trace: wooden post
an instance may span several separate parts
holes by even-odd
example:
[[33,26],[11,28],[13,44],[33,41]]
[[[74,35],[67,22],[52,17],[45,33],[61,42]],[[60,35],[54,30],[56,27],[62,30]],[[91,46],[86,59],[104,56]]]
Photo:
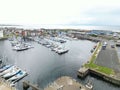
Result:
[[28,86],[30,85],[26,84],[30,82],[25,83],[27,82],[23,82],[23,90],[26,90],[30,87]]

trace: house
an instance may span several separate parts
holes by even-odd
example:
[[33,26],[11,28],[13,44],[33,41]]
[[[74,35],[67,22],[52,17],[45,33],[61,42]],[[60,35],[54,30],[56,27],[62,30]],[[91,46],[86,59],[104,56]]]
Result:
[[91,34],[94,35],[92,34],[97,35],[106,35],[113,34],[113,32],[112,31],[102,30],[91,30],[91,31],[87,33],[89,34]]
[[0,33],[0,38],[4,37],[3,36],[3,30],[1,30]]

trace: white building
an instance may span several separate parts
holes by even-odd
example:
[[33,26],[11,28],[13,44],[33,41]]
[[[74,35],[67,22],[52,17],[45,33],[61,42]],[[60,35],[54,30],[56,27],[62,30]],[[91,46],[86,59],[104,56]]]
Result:
[[1,29],[0,34],[0,38],[4,37],[3,36],[3,31]]

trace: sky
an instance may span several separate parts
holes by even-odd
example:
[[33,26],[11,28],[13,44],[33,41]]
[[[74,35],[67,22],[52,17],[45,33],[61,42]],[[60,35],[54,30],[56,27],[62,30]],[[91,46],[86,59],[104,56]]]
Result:
[[120,0],[0,0],[0,24],[39,24],[37,25],[44,24],[51,24],[76,25],[81,25],[79,24],[88,25],[120,25]]

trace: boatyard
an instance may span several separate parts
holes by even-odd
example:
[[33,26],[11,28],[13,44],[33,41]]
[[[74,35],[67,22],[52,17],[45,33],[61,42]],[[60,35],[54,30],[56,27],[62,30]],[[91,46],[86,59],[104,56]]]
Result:
[[[3,42],[7,43],[5,44],[8,45],[9,45],[7,49],[5,49],[2,54],[6,53],[6,50],[7,50],[15,54],[11,55],[11,53],[8,54],[7,57],[10,55],[9,59],[10,60],[5,63],[9,63],[14,62],[12,63],[24,69],[25,67],[26,71],[30,74],[24,78],[20,81],[18,81],[22,83],[25,79],[25,81],[27,80],[28,82],[28,80],[32,83],[35,79],[37,82],[37,80],[39,76],[39,81],[41,81],[44,83],[39,82],[37,83],[36,81],[36,84],[40,85],[41,88],[41,86],[43,87],[44,86],[44,89],[47,85],[47,84],[56,79],[60,76],[65,75],[67,75],[66,70],[70,72],[71,74],[74,73],[74,75],[77,69],[75,69],[77,67],[74,67],[73,66],[73,64],[76,65],[76,63],[73,63],[72,65],[73,60],[71,59],[71,60],[72,61],[66,61],[66,59],[64,58],[72,58],[71,55],[72,54],[73,56],[72,52],[74,52],[77,54],[74,54],[75,56],[80,53],[75,51],[77,50],[76,49],[82,50],[78,48],[80,47],[76,47],[72,45],[76,44],[76,45],[78,44],[78,46],[81,41],[76,41],[77,40],[68,41],[68,39],[66,43],[61,43],[63,44],[58,43],[58,45],[65,45],[65,47],[68,47],[68,43],[70,43],[72,46],[69,46],[69,50],[70,49],[68,53],[65,53],[61,55],[57,54],[55,53],[57,52],[50,50],[52,49],[45,47],[47,46],[42,45],[37,42],[29,41],[27,42],[29,43],[33,46],[35,47],[30,49],[24,50],[17,52],[12,49],[15,46],[12,46],[11,41],[7,40]],[[87,55],[88,57],[91,53],[90,52],[91,47],[95,44],[94,43],[88,42],[89,44],[93,45],[88,48],[89,50],[88,54]],[[37,58],[39,59],[34,59],[35,60],[35,62],[34,63],[33,58],[33,55],[35,55],[36,56],[35,54],[36,54],[41,57]],[[51,80],[49,78],[44,80],[44,82],[42,79],[44,74],[45,78],[50,77],[52,77]],[[73,72],[66,67],[66,65],[69,67],[73,67],[73,71],[75,72]],[[17,86],[21,90],[22,86],[20,88],[19,85],[21,83],[16,83],[15,86]],[[48,74],[46,76],[45,74],[46,70],[44,73],[43,68],[47,70]],[[81,53],[81,57],[83,58],[82,62],[84,62],[84,54],[82,55]],[[77,60],[79,61],[79,57],[76,57],[76,59],[74,57],[73,59]],[[51,69],[50,67],[48,71],[46,66],[50,65]],[[37,66],[30,66],[35,63],[36,62],[39,64],[34,64]],[[39,66],[40,63],[44,63],[45,65],[41,65]],[[43,72],[43,74],[38,73],[38,71],[41,72],[39,71]],[[41,58],[42,53],[44,53],[44,56],[42,57]],[[55,65],[54,65],[55,67],[51,67],[51,65],[53,66],[53,64],[57,64]],[[23,61],[20,60],[24,60],[26,63],[24,63],[22,63]],[[27,62],[28,63],[30,64],[28,66],[27,64],[27,68],[26,65]],[[77,68],[78,68],[79,68],[79,64],[78,62]],[[84,43],[88,43],[87,42],[88,41],[84,41]],[[33,54],[33,53],[34,52],[38,52],[38,53]],[[50,63],[50,64],[47,64],[46,61]],[[44,62],[43,61],[41,62],[42,59],[44,59]],[[64,62],[62,61],[67,62],[69,63],[63,63]],[[64,68],[58,68],[62,66]],[[54,54],[55,56],[56,59],[54,59]],[[28,56],[31,55],[30,52],[31,54],[32,52],[32,56]],[[56,70],[54,70],[54,69],[56,66]],[[6,61],[5,57],[3,57],[5,60]],[[60,63],[58,66],[57,63]],[[84,46],[82,42],[81,45],[83,45]],[[48,60],[48,56],[49,54],[49,58]],[[53,74],[51,73],[49,72],[53,72]],[[15,61],[15,62],[13,61],[14,59]],[[53,75],[56,74],[55,76]],[[32,78],[34,79],[33,81]],[[80,42],[78,43],[76,42]],[[70,59],[67,59],[69,60],[70,60]],[[29,61],[33,61],[31,62]],[[27,79],[28,77],[29,79]],[[42,85],[43,84],[44,84],[43,86]],[[14,55],[16,56],[13,56]],[[37,57],[34,57],[35,58]],[[27,59],[28,58],[30,59]],[[42,68],[39,68],[40,67]],[[30,68],[32,69],[29,69]],[[37,74],[34,74],[35,73]]]

